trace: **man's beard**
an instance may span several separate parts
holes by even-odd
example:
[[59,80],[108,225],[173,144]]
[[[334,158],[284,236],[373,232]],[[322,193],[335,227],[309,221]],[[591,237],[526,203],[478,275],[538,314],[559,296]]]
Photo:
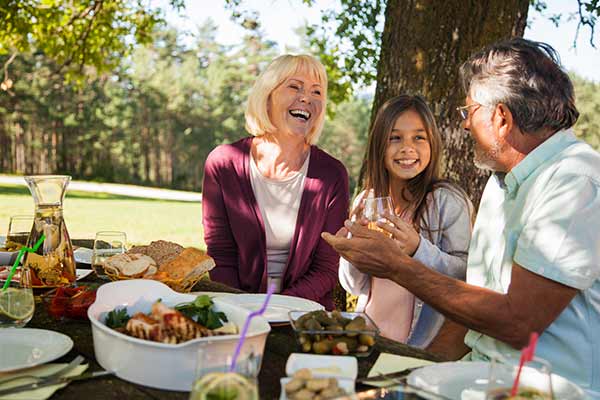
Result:
[[501,146],[499,141],[495,140],[492,144],[490,149],[484,151],[475,143],[474,150],[474,163],[476,167],[484,170],[495,171],[497,170],[497,161],[499,157],[501,150]]

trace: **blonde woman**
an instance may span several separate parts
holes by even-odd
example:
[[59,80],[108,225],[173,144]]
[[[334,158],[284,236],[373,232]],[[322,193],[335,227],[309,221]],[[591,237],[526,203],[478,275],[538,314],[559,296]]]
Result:
[[251,135],[232,144],[222,145],[212,151],[206,160],[203,187],[203,225],[208,252],[215,260],[216,266],[210,274],[212,279],[249,292],[265,292],[268,285],[273,282],[281,294],[296,296],[318,301],[329,309],[333,308],[332,291],[337,281],[338,255],[320,236],[321,231],[334,233],[341,228],[346,217],[349,197],[347,172],[343,164],[315,146],[323,125],[327,94],[327,77],[323,65],[310,55],[284,55],[275,59],[259,77],[250,92],[246,112],[246,129]]

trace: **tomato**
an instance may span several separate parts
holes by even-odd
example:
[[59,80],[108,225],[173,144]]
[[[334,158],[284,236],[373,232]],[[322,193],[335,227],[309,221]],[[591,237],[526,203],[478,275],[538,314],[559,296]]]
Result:
[[87,316],[87,310],[91,304],[95,301],[96,291],[97,289],[85,286],[80,286],[76,287],[61,287],[57,288],[48,306],[48,313],[56,318],[68,317],[71,318],[80,318],[85,319]]
[[87,309],[94,303],[96,296],[96,290],[90,289],[70,299],[66,309],[66,315],[73,318],[87,318]]

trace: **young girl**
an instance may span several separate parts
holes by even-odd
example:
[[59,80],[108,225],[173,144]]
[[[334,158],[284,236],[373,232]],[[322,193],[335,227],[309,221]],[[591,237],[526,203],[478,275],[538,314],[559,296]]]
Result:
[[[395,227],[393,238],[401,242],[407,254],[438,271],[465,280],[467,253],[471,231],[471,204],[464,192],[453,184],[439,179],[441,156],[441,138],[430,109],[421,97],[402,95],[389,100],[379,110],[368,140],[365,182],[363,190],[356,198],[353,205],[353,216],[359,216],[363,198],[388,196],[392,198],[395,216],[387,218]],[[426,347],[437,334],[444,321],[444,317],[405,289],[391,281],[374,277],[361,273],[342,257],[340,261],[339,277],[341,284],[351,294],[359,296],[357,311],[365,311],[379,327],[383,336],[418,347]]]

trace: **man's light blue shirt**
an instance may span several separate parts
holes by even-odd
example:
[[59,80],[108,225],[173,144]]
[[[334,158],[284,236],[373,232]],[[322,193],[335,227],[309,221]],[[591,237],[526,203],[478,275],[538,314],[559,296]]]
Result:
[[[483,194],[469,250],[467,273],[468,283],[503,293],[507,292],[510,282],[513,262],[534,273],[579,290],[573,300],[539,338],[536,355],[549,361],[554,372],[576,382],[593,397],[600,398],[600,155],[588,145],[576,139],[571,130],[556,133],[540,145],[506,175],[495,174],[490,177]],[[504,343],[470,329],[465,338],[465,343],[472,348],[471,359],[489,359],[497,355],[519,358],[519,351]],[[536,306],[542,309],[546,306],[541,303]]]

